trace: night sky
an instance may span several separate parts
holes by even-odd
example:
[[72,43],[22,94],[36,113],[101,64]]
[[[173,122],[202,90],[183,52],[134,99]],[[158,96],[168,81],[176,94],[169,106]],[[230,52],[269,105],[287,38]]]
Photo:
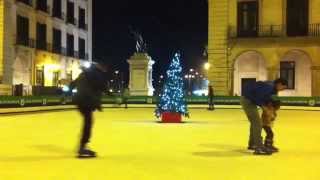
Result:
[[208,22],[207,9],[207,0],[117,0],[113,1],[105,0],[94,0],[93,27],[93,52],[94,60],[107,61],[112,65],[112,69],[118,69],[127,73],[128,69],[127,59],[135,52],[135,41],[129,30],[129,25],[139,31],[148,45],[148,54],[157,62],[154,66],[155,75],[163,74],[168,66],[174,52],[179,51],[182,55],[182,62],[185,70],[199,67],[203,64],[202,56],[204,48],[207,43],[208,30],[207,26]]

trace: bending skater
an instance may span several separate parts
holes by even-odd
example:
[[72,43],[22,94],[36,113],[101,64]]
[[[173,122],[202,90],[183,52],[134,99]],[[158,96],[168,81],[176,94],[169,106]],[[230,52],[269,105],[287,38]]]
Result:
[[277,94],[278,92],[283,90],[287,88],[287,81],[283,79],[278,79],[273,82],[263,82],[259,81],[257,82],[247,84],[242,92],[243,96],[241,97],[240,102],[245,113],[250,123],[250,132],[248,149],[254,150],[254,154],[259,155],[268,155],[272,154],[272,150],[268,148],[263,146],[261,134],[262,128],[262,120],[259,114],[258,109],[258,105],[263,109],[267,108],[268,103],[272,102],[272,96]]
[[106,84],[107,80],[106,73],[107,70],[105,65],[101,64],[98,64],[83,72],[82,72],[76,80],[71,83],[71,89],[76,88],[77,92],[74,97],[74,101],[77,106],[79,111],[83,117],[83,126],[81,138],[78,153],[78,158],[89,157],[96,157],[96,153],[88,148],[87,145],[90,140],[93,121],[93,117],[92,116],[94,111],[97,110],[102,111],[101,106],[101,102],[102,92],[106,90]]

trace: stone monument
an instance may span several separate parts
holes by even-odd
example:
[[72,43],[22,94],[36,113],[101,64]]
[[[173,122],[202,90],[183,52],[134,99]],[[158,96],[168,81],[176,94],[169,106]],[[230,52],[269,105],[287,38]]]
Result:
[[152,83],[153,79],[152,78],[152,67],[155,62],[152,59],[147,53],[146,45],[140,33],[134,32],[130,32],[134,35],[136,42],[136,51],[132,57],[127,61],[129,63],[130,67],[130,74],[129,85],[130,95],[137,96],[153,96],[154,89]]
[[135,53],[128,61],[128,62],[130,66],[130,74],[129,85],[130,95],[145,96],[152,96],[153,94],[154,89],[152,83],[152,66],[154,63],[150,56],[149,56],[145,53]]

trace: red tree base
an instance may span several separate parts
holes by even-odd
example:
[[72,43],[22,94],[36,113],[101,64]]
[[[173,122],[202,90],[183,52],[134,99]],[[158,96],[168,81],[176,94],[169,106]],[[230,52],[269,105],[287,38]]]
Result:
[[165,123],[182,123],[182,118],[180,113],[170,112],[163,112],[161,118],[162,116],[162,121],[160,122]]

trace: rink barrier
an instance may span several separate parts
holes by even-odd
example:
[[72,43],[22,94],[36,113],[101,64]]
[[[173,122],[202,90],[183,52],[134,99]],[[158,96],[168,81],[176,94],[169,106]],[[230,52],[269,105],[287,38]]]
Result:
[[[0,96],[0,108],[6,108],[29,107],[46,106],[69,105],[73,105],[72,97],[58,96],[24,96],[20,97],[16,96]],[[281,101],[282,105],[289,106],[301,106],[316,107],[320,107],[320,97],[278,97]],[[159,98],[154,96],[131,96],[127,98],[127,104],[157,104]],[[240,100],[239,96],[217,96],[213,98],[216,105],[240,105]],[[105,96],[101,99],[103,104],[117,104],[119,105],[125,103],[125,98],[118,96]],[[204,105],[208,103],[208,98],[205,96],[197,97],[199,96],[190,96],[185,98],[188,104],[195,104]]]

